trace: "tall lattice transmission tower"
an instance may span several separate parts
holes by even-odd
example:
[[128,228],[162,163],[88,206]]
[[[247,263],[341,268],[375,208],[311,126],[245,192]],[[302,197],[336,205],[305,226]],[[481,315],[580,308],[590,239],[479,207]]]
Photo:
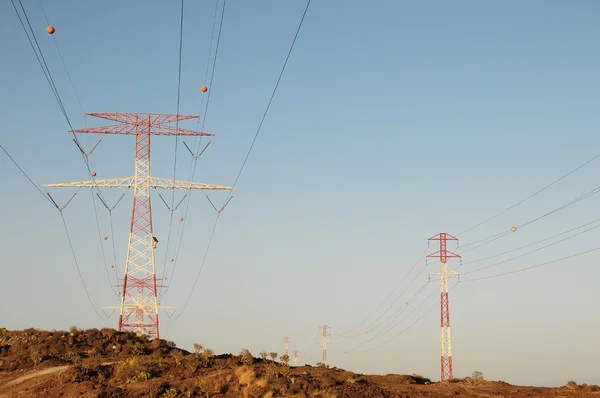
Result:
[[330,329],[330,327],[326,325],[323,325],[319,327],[322,339],[322,345],[321,343],[322,351],[322,365],[326,367],[327,365],[327,347],[328,337],[332,334],[328,333],[328,329]]
[[284,343],[285,347],[285,355],[288,355],[289,348],[289,344],[291,339],[287,336],[283,338],[282,342]]
[[133,205],[124,275],[120,289],[120,306],[111,308],[119,308],[120,312],[118,323],[118,331],[132,331],[138,334],[145,334],[153,338],[159,338],[159,318],[158,311],[160,307],[157,298],[157,282],[154,251],[157,241],[153,228],[150,189],[217,190],[232,190],[233,188],[151,176],[150,147],[152,135],[173,136],[214,136],[211,134],[173,127],[166,124],[178,121],[198,118],[198,116],[190,116],[165,114],[109,113],[85,113],[88,115],[119,122],[120,124],[71,131],[75,133],[85,133],[131,135],[135,136],[135,176],[54,184],[44,184],[49,187],[106,188],[134,188]]
[[430,238],[429,241],[439,241],[439,251],[425,256],[428,258],[440,258],[440,268],[435,272],[428,273],[431,275],[440,275],[440,284],[441,326],[441,381],[445,381],[453,379],[453,372],[451,342],[450,320],[448,289],[448,281],[449,277],[458,275],[458,273],[447,266],[447,258],[460,258],[460,255],[447,250],[447,240],[458,241],[457,238],[447,233],[442,232]]

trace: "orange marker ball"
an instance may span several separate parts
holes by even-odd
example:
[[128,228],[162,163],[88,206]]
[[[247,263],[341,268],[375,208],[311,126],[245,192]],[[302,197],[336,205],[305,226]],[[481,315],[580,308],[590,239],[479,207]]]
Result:
[[104,240],[106,241],[107,240],[107,236],[104,236]]
[[172,257],[170,261],[173,262],[174,260]]
[[202,86],[201,89],[202,92],[207,92],[207,86]]
[[111,265],[111,268],[114,268],[114,265]]
[[47,29],[46,28],[48,34],[54,34],[55,32],[55,28],[52,26],[48,26]]
[[180,217],[180,221],[183,221],[185,219],[182,217]]
[[514,225],[511,229],[512,232],[515,232],[517,229],[516,225],[515,227]]
[[95,171],[90,174],[94,177],[97,175]]

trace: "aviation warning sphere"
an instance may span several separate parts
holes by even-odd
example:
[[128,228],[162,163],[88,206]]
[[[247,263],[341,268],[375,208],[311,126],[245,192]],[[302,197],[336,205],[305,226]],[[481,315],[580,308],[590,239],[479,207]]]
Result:
[[94,177],[97,175],[95,171],[90,174]]
[[207,92],[207,86],[202,86],[201,89],[202,92]]
[[517,229],[516,225],[515,227],[514,225],[511,229],[512,232],[515,232]]
[[47,33],[52,34],[56,33],[55,32],[55,28],[52,26],[48,26],[47,29]]

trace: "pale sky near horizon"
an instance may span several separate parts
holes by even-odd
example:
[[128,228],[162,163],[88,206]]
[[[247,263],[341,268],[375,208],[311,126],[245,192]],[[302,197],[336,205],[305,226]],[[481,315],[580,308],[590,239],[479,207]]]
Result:
[[[188,350],[196,341],[219,352],[282,351],[285,335],[301,353],[301,363],[316,363],[320,358],[317,327],[330,325],[329,365],[364,373],[417,373],[439,380],[439,304],[399,335],[438,300],[439,283],[433,279],[395,321],[376,327],[396,313],[438,267],[432,259],[424,269],[427,239],[441,231],[457,234],[509,207],[598,154],[600,119],[600,2],[544,0],[488,2],[313,0],[284,76],[231,203],[222,214],[208,258],[187,308],[176,321],[161,313],[161,335]],[[533,220],[597,187],[600,158],[526,202],[459,237],[463,261],[461,283],[450,294],[454,373],[459,378],[480,370],[487,378],[519,384],[557,384],[572,380],[599,383],[597,334],[600,318],[596,309],[599,251],[514,274],[466,283],[468,279],[522,269],[596,248],[599,228],[474,274],[463,274],[539,248],[594,226],[600,222],[509,254],[498,255],[599,219],[597,194],[475,249],[469,244]],[[101,126],[112,122],[83,117],[83,111],[176,113],[180,2],[114,1],[93,2],[41,0],[56,33],[51,37],[38,0],[22,0],[74,128]],[[4,153],[0,151],[0,248],[3,276],[0,280],[0,327],[20,328],[117,327],[116,314],[106,321],[97,317],[85,295],[58,212],[40,196]],[[258,126],[303,11],[306,1],[228,1],[204,131],[216,134],[199,163],[195,181],[231,186]],[[3,120],[0,142],[37,184],[87,179],[85,166],[10,2],[0,3],[0,114]],[[119,304],[109,285],[117,283],[114,269],[107,275],[101,248],[103,244],[108,264],[124,262],[131,205],[131,191],[113,212],[116,250],[98,237],[90,192],[81,191],[64,211],[82,275],[96,309]],[[199,114],[216,0],[186,2],[180,114]],[[161,304],[182,308],[191,292],[216,215],[204,195],[193,194],[176,268]],[[134,141],[132,137],[105,136],[91,158],[99,179],[133,174]],[[175,254],[173,243],[165,254],[169,212],[156,194],[153,198],[154,230],[161,241],[156,254],[159,273]],[[174,138],[158,137],[152,142],[153,175],[172,178]],[[420,263],[397,292],[417,279],[377,323],[387,304],[359,327],[343,335],[373,313],[418,259]],[[179,140],[177,178],[189,179],[191,156]],[[101,235],[110,235],[110,219],[106,210],[97,202]],[[83,109],[74,94],[53,41],[55,37]],[[56,201],[65,203],[74,191],[52,189]],[[88,150],[98,141],[98,136],[79,136]],[[396,327],[390,328],[432,294],[431,298]],[[181,224],[177,220],[171,240],[179,241]],[[113,203],[122,192],[104,192]],[[225,194],[210,194],[216,204],[223,201]],[[181,127],[197,129],[194,121],[181,123]],[[461,262],[452,258],[450,268],[457,268]]]

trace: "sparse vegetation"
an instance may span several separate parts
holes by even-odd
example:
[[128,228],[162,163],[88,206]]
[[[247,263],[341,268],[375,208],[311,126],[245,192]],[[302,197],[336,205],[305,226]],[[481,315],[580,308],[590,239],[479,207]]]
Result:
[[247,365],[252,365],[254,361],[254,359],[251,353],[248,349],[243,349],[240,353],[240,360],[242,364]]
[[[141,396],[164,397],[299,397],[362,397],[366,398],[412,396],[554,396],[581,397],[600,392],[600,387],[571,382],[559,389],[522,387],[516,388],[505,383],[482,380],[484,375],[473,372],[472,378],[456,379],[451,383],[434,383],[420,375],[406,376],[398,375],[366,376],[334,368],[302,366],[290,368],[288,355],[281,355],[280,362],[276,362],[277,354],[263,351],[260,355],[263,361],[253,358],[249,350],[243,350],[237,355],[226,354],[218,355],[199,344],[194,344],[192,353],[179,349],[165,340],[153,340],[130,333],[123,333],[110,329],[75,330],[69,332],[29,329],[21,331],[0,330],[0,396],[10,396],[18,391],[30,396],[87,396],[132,398]],[[9,382],[26,375],[36,376],[12,386]],[[48,372],[35,375],[37,368]]]
[[202,352],[203,348],[204,347],[200,344],[194,343],[193,345],[194,353],[198,355],[199,354]]
[[484,374],[482,372],[478,371],[474,371],[472,374],[471,378],[475,379],[476,380],[483,380],[484,378]]

